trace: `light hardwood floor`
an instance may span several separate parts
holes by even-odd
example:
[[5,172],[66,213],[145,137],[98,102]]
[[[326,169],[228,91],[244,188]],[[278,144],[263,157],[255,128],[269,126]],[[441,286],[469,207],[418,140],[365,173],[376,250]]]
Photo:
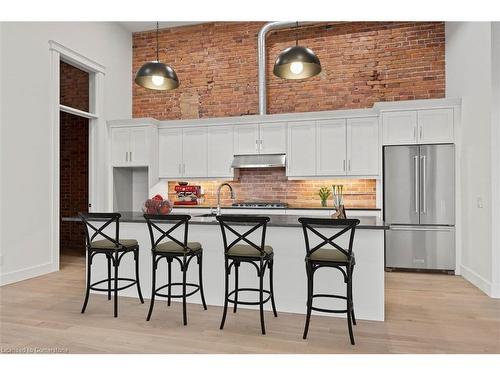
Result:
[[356,347],[349,344],[346,323],[342,318],[312,316],[308,340],[301,340],[304,319],[302,315],[281,313],[278,318],[273,318],[271,313],[266,313],[267,336],[261,336],[258,311],[240,309],[236,315],[229,311],[224,331],[218,329],[222,308],[212,306],[206,311],[194,304],[188,306],[188,326],[181,325],[181,305],[176,303],[168,309],[164,301],[157,302],[151,322],[145,322],[148,304],[141,305],[136,299],[120,297],[119,318],[112,318],[112,304],[103,296],[92,295],[86,313],[80,314],[84,288],[84,262],[81,257],[63,256],[61,271],[0,288],[0,349],[5,351],[22,348],[59,348],[70,353],[500,353],[500,300],[490,299],[480,291],[458,276],[399,273],[386,273],[386,322],[359,321],[354,330],[357,343]]

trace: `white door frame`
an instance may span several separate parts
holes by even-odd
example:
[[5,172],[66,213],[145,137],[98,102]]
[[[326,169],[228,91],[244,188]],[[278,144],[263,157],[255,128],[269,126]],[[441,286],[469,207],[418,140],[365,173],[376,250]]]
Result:
[[[59,270],[59,257],[60,253],[59,244],[60,189],[59,185],[60,149],[59,145],[60,137],[60,111],[72,113],[89,119],[89,202],[93,208],[98,197],[96,184],[98,180],[96,175],[98,170],[95,166],[98,152],[100,153],[97,134],[99,128],[106,128],[103,114],[105,66],[94,61],[52,40],[49,43],[50,61],[50,81],[49,85],[50,107],[50,116],[53,146],[51,155],[52,175],[52,206],[51,219],[52,223],[51,244],[52,253],[51,262],[53,266],[53,271]],[[76,67],[89,73],[89,84],[90,112],[81,111],[60,104],[60,61],[64,61]]]

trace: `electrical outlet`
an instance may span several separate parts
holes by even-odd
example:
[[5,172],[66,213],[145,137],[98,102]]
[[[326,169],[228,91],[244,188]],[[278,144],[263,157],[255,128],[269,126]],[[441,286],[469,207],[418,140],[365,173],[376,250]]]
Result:
[[477,197],[477,206],[478,208],[482,208],[484,207],[483,198],[481,197]]

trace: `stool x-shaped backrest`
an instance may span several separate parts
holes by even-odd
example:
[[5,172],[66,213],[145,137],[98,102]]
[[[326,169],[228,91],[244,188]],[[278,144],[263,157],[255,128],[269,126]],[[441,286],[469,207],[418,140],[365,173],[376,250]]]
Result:
[[[231,248],[239,242],[245,242],[259,251],[261,255],[265,255],[264,249],[265,245],[266,227],[267,223],[270,221],[269,217],[257,216],[231,215],[220,215],[215,218],[219,221],[223,238],[224,250],[226,254]],[[256,244],[247,237],[258,229],[262,228],[261,242],[260,246]],[[250,229],[243,233],[238,232],[233,227],[239,224],[256,224],[250,228]],[[235,240],[228,244],[226,229],[237,237]]]
[[[304,235],[307,255],[308,257],[317,250],[328,244],[330,245],[348,257],[350,257],[352,253],[353,241],[354,239],[355,227],[361,222],[357,219],[342,219],[320,218],[308,218],[302,217],[297,220],[302,224]],[[347,250],[338,245],[334,240],[340,237],[350,231],[349,245]],[[337,228],[341,229],[337,233],[329,237],[325,236],[314,227]],[[309,231],[311,232],[322,240],[322,242],[312,248],[310,247],[309,236]]]
[[[119,220],[122,214],[118,213],[87,213],[79,212],[78,214],[84,224],[85,232],[86,236],[87,248],[90,248],[92,243],[97,236],[100,236],[112,242],[118,248],[123,247],[119,242]],[[112,238],[104,233],[103,234],[103,230],[113,223],[115,223],[115,238]],[[103,225],[96,227],[88,221],[104,221],[105,221]],[[91,236],[89,229],[93,230],[93,234]]]
[[[154,215],[144,214],[148,227],[150,235],[152,249],[154,250],[159,243],[164,239],[167,238],[182,247],[182,248],[187,249],[188,235],[188,224],[191,217],[190,215]],[[172,236],[172,232],[183,224],[184,224],[184,235],[182,241]],[[168,229],[164,230],[158,226],[155,222],[172,223],[174,224]],[[155,239],[155,230],[158,232],[159,236]]]

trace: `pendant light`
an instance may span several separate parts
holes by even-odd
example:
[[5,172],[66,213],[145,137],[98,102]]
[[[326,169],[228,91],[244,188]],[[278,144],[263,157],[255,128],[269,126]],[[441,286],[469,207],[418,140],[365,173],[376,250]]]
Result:
[[280,78],[289,79],[302,79],[312,77],[320,73],[321,71],[321,66],[319,58],[315,55],[313,51],[308,48],[304,47],[298,45],[298,21],[296,27],[296,45],[283,50],[279,55],[274,65],[273,73]]
[[156,90],[169,90],[177,88],[179,85],[179,80],[174,70],[170,66],[160,62],[159,59],[159,24],[157,21],[156,26],[156,61],[148,62],[141,66],[136,75],[135,79],[135,83],[146,88]]

